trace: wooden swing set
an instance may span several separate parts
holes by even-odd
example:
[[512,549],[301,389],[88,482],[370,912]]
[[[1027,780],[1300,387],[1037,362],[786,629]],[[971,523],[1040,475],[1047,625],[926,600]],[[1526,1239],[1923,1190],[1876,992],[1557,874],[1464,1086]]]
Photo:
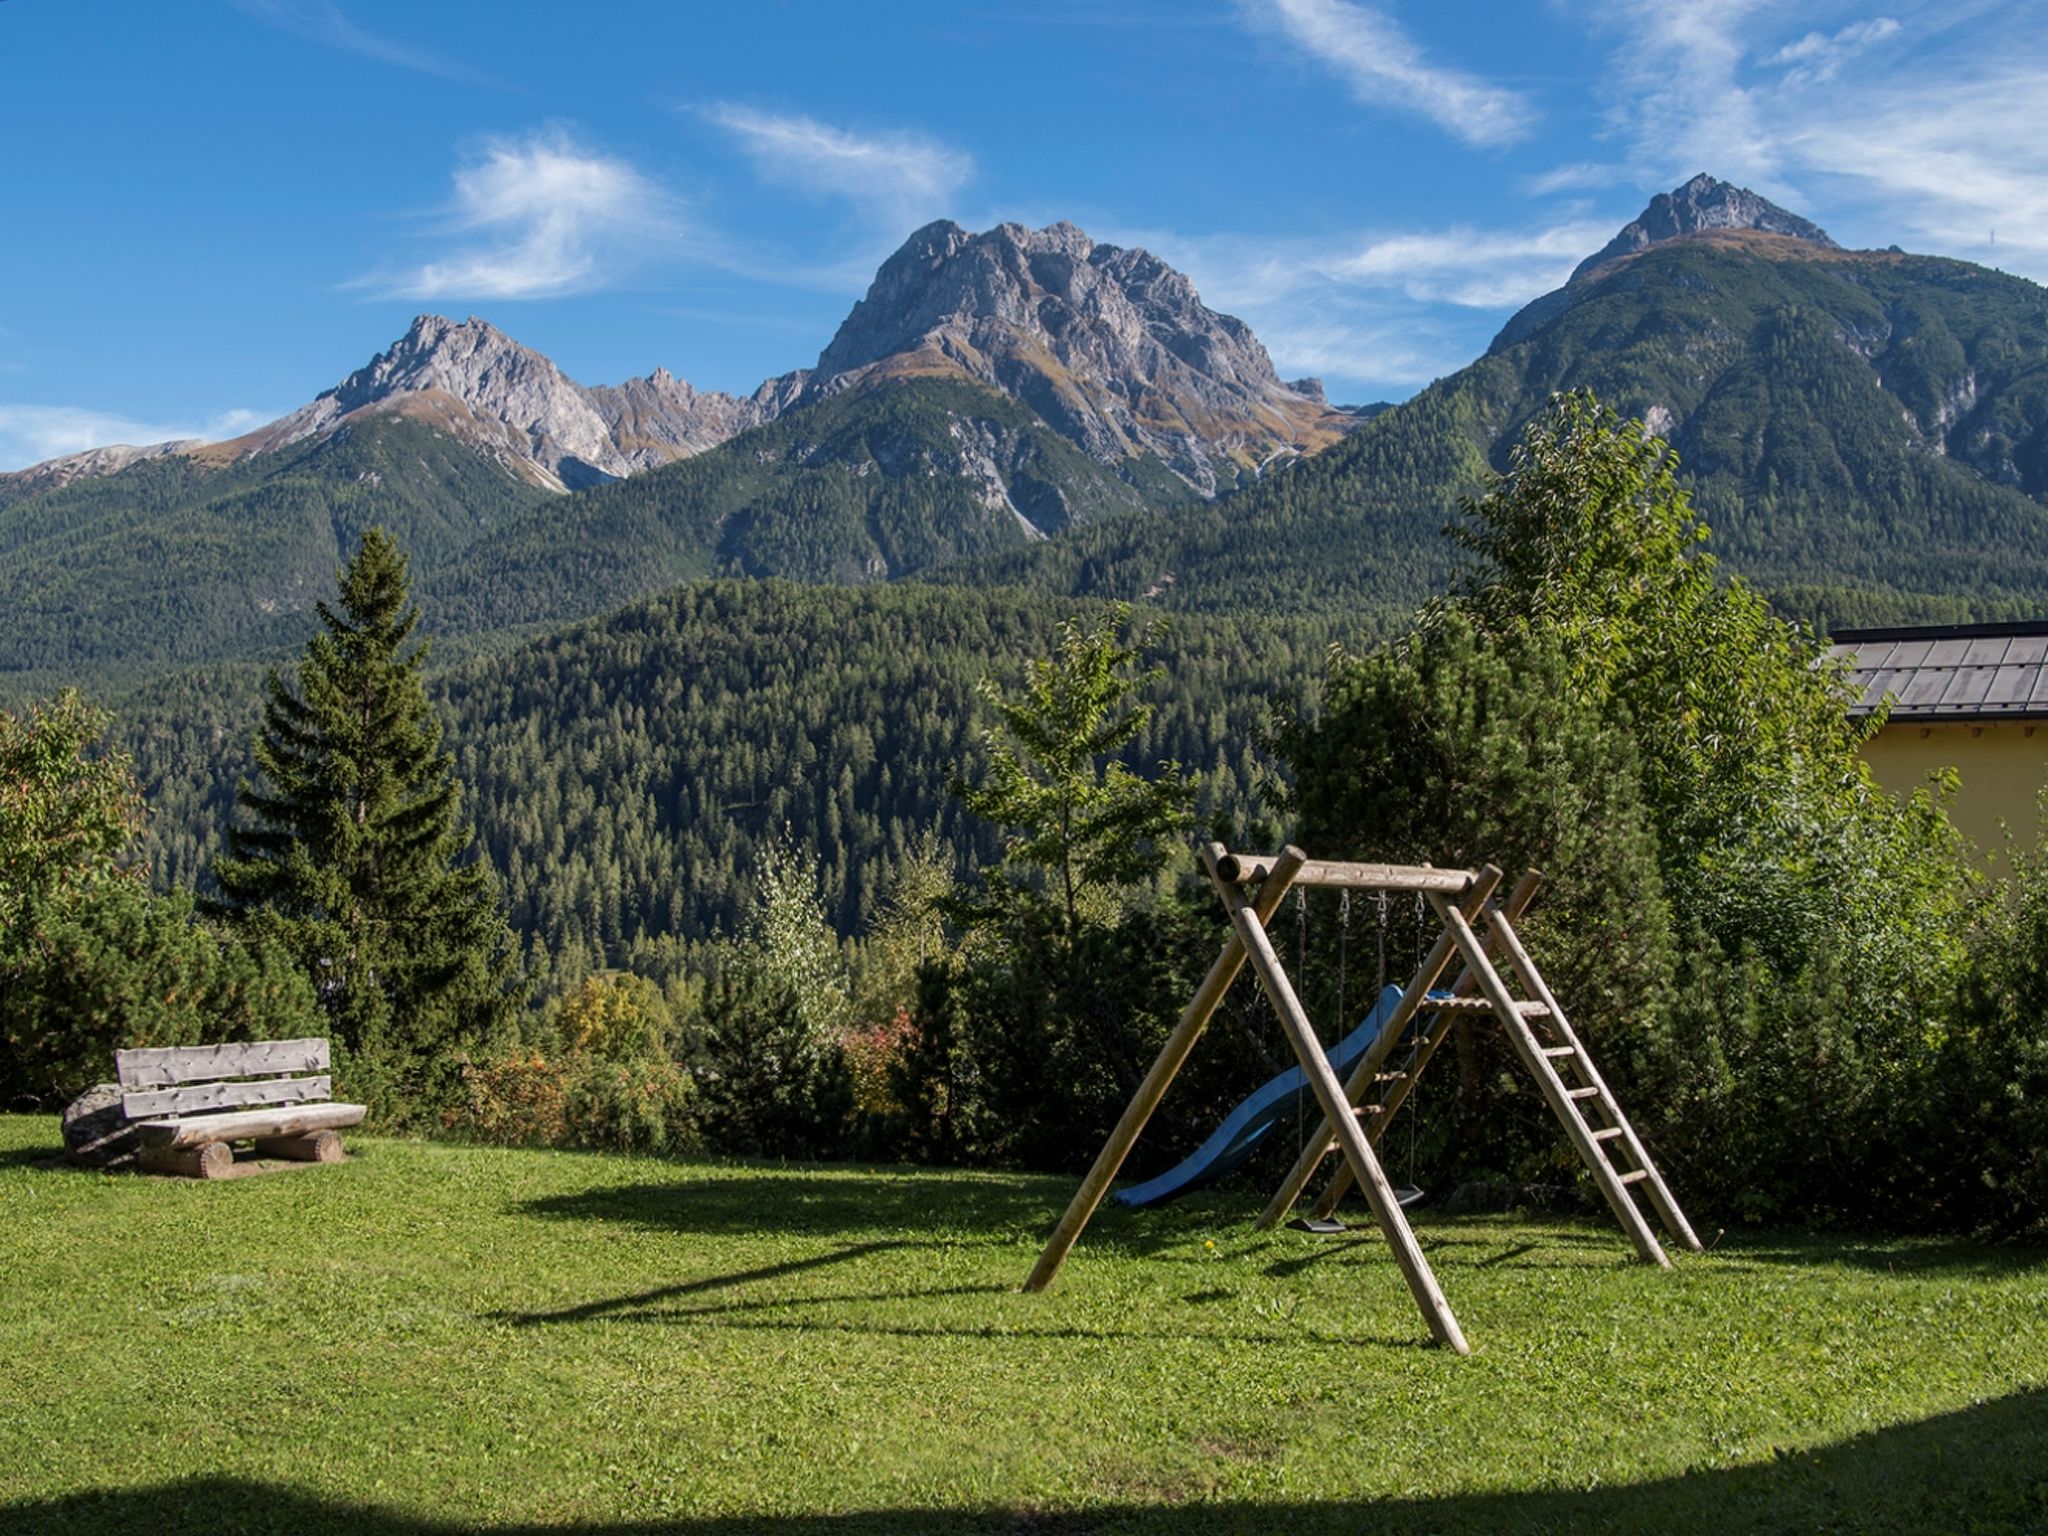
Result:
[[[1643,1261],[1667,1268],[1670,1261],[1636,1198],[1638,1188],[1669,1235],[1689,1251],[1701,1252],[1700,1242],[1513,928],[1532,900],[1541,877],[1531,870],[1504,901],[1494,899],[1504,873],[1490,863],[1478,871],[1314,860],[1292,845],[1277,857],[1234,855],[1213,842],[1202,850],[1203,864],[1230,917],[1233,930],[1045,1246],[1023,1288],[1038,1292],[1050,1284],[1120,1170],[1122,1164],[1245,963],[1249,958],[1323,1115],[1257,1223],[1262,1230],[1283,1222],[1325,1156],[1341,1148],[1343,1163],[1311,1214],[1326,1219],[1355,1182],[1364,1194],[1435,1340],[1462,1355],[1470,1351],[1375,1153],[1375,1146],[1459,1017],[1490,1013],[1501,1026]],[[1269,938],[1268,926],[1288,892],[1299,887],[1419,893],[1442,926],[1377,1037],[1345,1081],[1338,1080]],[[1455,956],[1463,967],[1450,989],[1437,986]],[[1389,1070],[1390,1057],[1406,1046],[1399,1070]],[[1508,983],[1511,974],[1526,995],[1518,998]]]

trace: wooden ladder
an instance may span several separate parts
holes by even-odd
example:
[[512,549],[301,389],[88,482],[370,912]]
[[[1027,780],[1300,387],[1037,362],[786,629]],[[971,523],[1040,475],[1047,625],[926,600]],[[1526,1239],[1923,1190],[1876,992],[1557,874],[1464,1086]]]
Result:
[[[1460,907],[1434,892],[1426,894],[1465,963],[1479,996],[1424,1003],[1445,1010],[1468,1008],[1490,1010],[1506,1030],[1513,1048],[1534,1079],[1643,1261],[1669,1268],[1669,1261],[1633,1192],[1640,1190],[1667,1233],[1688,1251],[1701,1252],[1703,1247],[1583,1043],[1522,944],[1506,911],[1492,906],[1482,912],[1488,935],[1483,942]],[[1489,951],[1497,948],[1529,997],[1516,998]]]

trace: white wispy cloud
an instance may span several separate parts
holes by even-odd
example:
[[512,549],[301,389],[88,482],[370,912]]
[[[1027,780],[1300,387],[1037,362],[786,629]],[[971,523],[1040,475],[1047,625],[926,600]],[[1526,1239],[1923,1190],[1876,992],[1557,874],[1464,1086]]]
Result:
[[1788,67],[1788,78],[1801,84],[1832,79],[1844,63],[1864,50],[1897,34],[1901,30],[1899,21],[1890,17],[1881,17],[1849,24],[1831,35],[1818,31],[1810,31],[1802,37],[1781,47],[1763,59],[1763,64]]
[[1586,192],[1604,190],[1626,184],[1633,180],[1634,172],[1628,164],[1616,162],[1573,162],[1556,167],[1549,171],[1523,178],[1518,185],[1531,197],[1547,197],[1563,192]]
[[[2035,278],[2048,278],[2048,33],[2048,14],[2029,4],[1979,6],[1968,31],[1955,27],[1952,6],[1915,0],[1832,29],[1813,24],[1825,11],[1753,0],[1604,0],[1592,14],[1617,40],[1602,76],[1613,95],[1608,118],[1641,187],[1665,187],[1700,169],[1747,185],[1820,221],[1841,239],[1893,243],[1996,263]],[[1910,73],[1894,67],[1894,56],[1911,51]]]
[[16,469],[54,457],[111,445],[146,446],[182,439],[220,440],[240,435],[274,417],[241,407],[222,411],[203,421],[153,422],[90,408],[36,404],[0,404],[0,470]]
[[1390,108],[1423,116],[1469,144],[1486,147],[1513,143],[1530,133],[1537,113],[1525,96],[1467,73],[1430,63],[1419,46],[1389,16],[1349,0],[1240,0],[1240,10],[1253,29],[1305,51],[1339,75],[1357,100],[1370,106]]
[[731,134],[762,179],[815,196],[849,201],[864,213],[901,231],[952,211],[953,200],[975,173],[973,157],[925,135],[903,131],[861,134],[804,116],[777,114],[734,103],[719,103],[702,109],[704,118]]
[[2039,279],[2048,279],[2048,75],[2029,64],[1968,78],[1931,82],[1889,95],[1861,112],[1833,117],[1817,114],[1786,126],[1787,152],[1873,210],[1867,217],[1889,220],[1900,243],[1991,262]]
[[1488,229],[1464,224],[1440,231],[1395,234],[1366,240],[1353,251],[1321,257],[1315,270],[1335,282],[1397,289],[1415,301],[1481,309],[1518,306],[1564,283],[1578,262],[1613,234],[1605,220],[1571,220],[1527,229]]
[[445,79],[495,85],[499,83],[465,64],[366,30],[350,19],[333,0],[230,0],[234,7],[255,19],[315,43],[374,60]]
[[552,128],[518,139],[494,138],[454,174],[453,198],[441,232],[456,239],[454,249],[435,260],[403,270],[380,269],[350,284],[382,296],[412,299],[539,299],[589,291],[611,285],[630,272],[656,239],[681,237],[669,195],[627,161],[581,147],[564,129]]
[[1314,373],[1390,388],[1420,385],[1464,365],[1510,311],[1565,282],[1576,264],[1613,234],[1611,221],[1574,216],[1509,227],[1461,225],[1435,229],[1370,231],[1313,239],[1226,235],[1192,236],[1161,230],[1134,232],[1117,242],[1144,245],[1189,274],[1207,304],[1248,321],[1285,374]]

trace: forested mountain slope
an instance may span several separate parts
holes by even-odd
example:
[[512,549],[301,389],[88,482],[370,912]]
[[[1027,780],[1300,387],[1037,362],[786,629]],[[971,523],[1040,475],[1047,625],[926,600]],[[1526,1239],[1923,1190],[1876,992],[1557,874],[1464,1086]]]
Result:
[[1200,516],[1092,528],[1060,544],[963,568],[948,579],[1015,581],[1044,590],[1119,595],[1155,590],[1170,605],[1213,612],[1255,607],[1300,611],[1399,602],[1443,579],[1446,554],[1437,531],[1553,392],[1583,387],[1672,440],[1725,564],[1808,609],[1992,615],[2048,600],[2048,289],[1968,263],[1889,252],[1849,252],[1819,240],[1752,229],[1702,228],[1627,252],[1590,269],[1510,322],[1487,356],[1374,419],[1331,450]]
[[694,577],[739,575],[855,585],[915,575],[968,556],[1027,546],[1082,524],[1194,501],[1193,492],[1155,460],[1135,456],[1109,466],[1087,456],[1017,400],[960,379],[927,377],[892,380],[820,400],[696,457],[580,495],[549,501],[443,568],[423,567],[422,602],[434,624],[450,632],[577,618]]
[[455,440],[415,421],[380,416],[331,435],[222,468],[182,455],[157,457],[105,478],[80,478],[55,491],[0,507],[0,671],[88,669],[107,665],[190,661],[295,648],[308,629],[313,601],[332,594],[335,574],[365,528],[381,522],[429,569],[512,519],[546,495]]
[[[913,584],[845,589],[752,580],[697,583],[436,676],[433,685],[483,843],[504,877],[514,925],[552,948],[595,946],[612,959],[659,936],[700,937],[730,926],[746,906],[760,844],[785,830],[819,860],[829,913],[845,932],[859,928],[903,851],[931,828],[960,856],[988,850],[989,829],[968,825],[947,791],[952,776],[976,758],[986,714],[975,687],[985,675],[1013,684],[1076,605],[1008,593],[934,589]],[[1200,782],[1203,813],[1243,809],[1262,770],[1259,743],[1271,701],[1305,691],[1320,674],[1329,641],[1367,639],[1351,624],[1176,618],[1151,657],[1164,667],[1153,724],[1127,753],[1134,765],[1176,759]],[[109,700],[154,809],[150,850],[160,884],[199,885],[222,837],[258,713],[256,668],[191,669],[124,689]]]

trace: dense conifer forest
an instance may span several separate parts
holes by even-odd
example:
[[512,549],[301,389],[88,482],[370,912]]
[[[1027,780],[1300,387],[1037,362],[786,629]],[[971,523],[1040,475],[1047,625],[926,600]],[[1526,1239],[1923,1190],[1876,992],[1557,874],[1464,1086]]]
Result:
[[[503,874],[513,925],[539,948],[573,950],[593,964],[613,963],[663,935],[690,940],[733,930],[752,899],[759,850],[784,831],[817,856],[828,918],[843,933],[861,932],[906,851],[932,828],[961,871],[989,849],[989,830],[970,827],[947,787],[976,761],[985,711],[976,689],[985,677],[1011,681],[1073,605],[1022,594],[896,585],[855,590],[773,582],[699,582],[503,652],[441,669],[432,679],[483,848]],[[1134,764],[1178,760],[1197,784],[1202,817],[1243,815],[1270,763],[1261,748],[1271,702],[1311,690],[1331,641],[1363,645],[1373,631],[1335,616],[1275,622],[1175,616],[1151,656],[1165,673],[1148,691],[1157,711],[1127,755]],[[256,723],[260,668],[193,668],[114,690],[115,737],[133,753],[153,816],[148,849],[159,885],[205,889]]]

